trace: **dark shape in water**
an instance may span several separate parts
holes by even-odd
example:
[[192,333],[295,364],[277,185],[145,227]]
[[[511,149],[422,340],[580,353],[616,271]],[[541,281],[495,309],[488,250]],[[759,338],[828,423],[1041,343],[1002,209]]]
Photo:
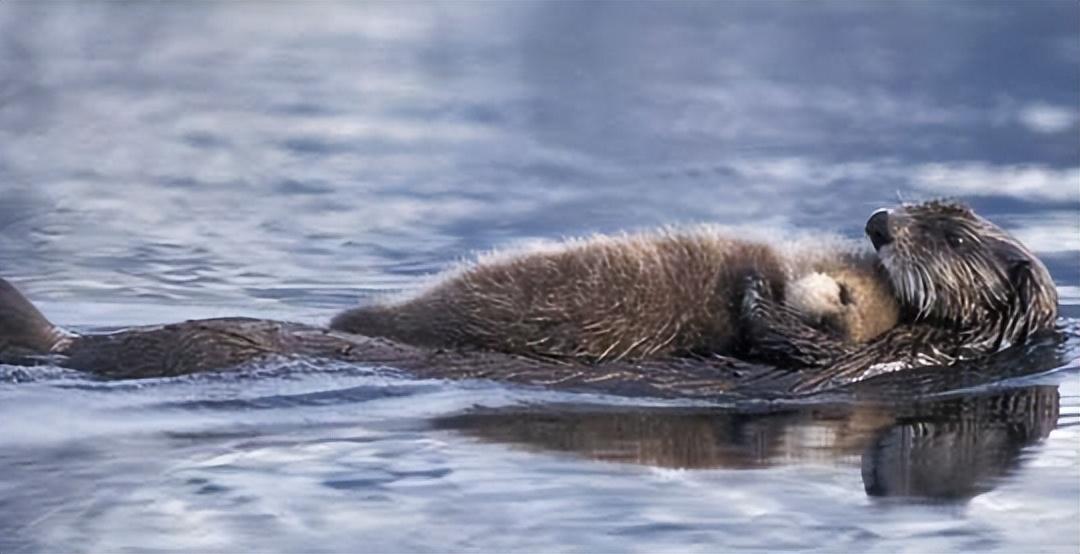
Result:
[[1021,449],[1046,437],[1057,424],[1060,397],[1055,386],[1036,386],[995,393],[893,403],[848,403],[732,409],[611,407],[552,405],[504,409],[481,409],[433,420],[434,428],[456,431],[488,441],[515,444],[534,449],[572,453],[598,460],[676,468],[753,468],[804,461],[837,461],[860,455],[865,492],[872,496],[901,496],[964,500],[993,488],[1000,477],[1016,467]]
[[1037,386],[982,396],[966,396],[915,403],[897,411],[895,423],[880,431],[862,455],[862,475],[867,494],[874,496],[916,496],[936,498],[968,498],[991,490],[999,479],[1017,466],[1019,455],[1023,448],[1047,437],[1056,426],[1059,415],[1059,397],[1056,386]]

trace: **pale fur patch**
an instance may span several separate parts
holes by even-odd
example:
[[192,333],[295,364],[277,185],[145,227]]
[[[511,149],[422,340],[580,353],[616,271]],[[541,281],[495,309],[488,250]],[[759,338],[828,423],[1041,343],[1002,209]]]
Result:
[[820,316],[839,313],[843,307],[841,300],[841,290],[839,284],[830,276],[817,272],[812,272],[790,283],[785,292],[785,303],[802,314],[812,316]]

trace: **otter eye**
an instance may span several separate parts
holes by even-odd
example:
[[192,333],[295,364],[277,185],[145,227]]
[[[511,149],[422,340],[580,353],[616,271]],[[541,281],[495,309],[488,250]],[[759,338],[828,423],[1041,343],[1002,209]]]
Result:
[[946,235],[946,239],[949,244],[953,247],[961,247],[965,245],[967,241],[964,236],[957,234],[951,233]]

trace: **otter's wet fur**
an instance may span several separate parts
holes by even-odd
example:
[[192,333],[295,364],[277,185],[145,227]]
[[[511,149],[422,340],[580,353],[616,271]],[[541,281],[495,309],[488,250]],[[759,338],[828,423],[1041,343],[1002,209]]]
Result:
[[[748,277],[763,282],[769,296],[796,307],[809,324],[848,340],[866,341],[895,325],[899,311],[888,285],[871,252],[835,238],[779,243],[738,239],[716,227],[704,227],[575,239],[540,252],[496,253],[442,277],[436,284],[413,298],[398,303],[357,308],[340,314],[330,323],[333,329],[432,347],[483,349],[542,357],[585,359],[591,361],[652,358],[690,354],[738,354],[754,339],[745,333],[740,309]],[[807,298],[789,298],[794,292]]]
[[12,285],[0,277],[0,364],[27,365],[50,364],[85,371],[102,378],[127,379],[176,376],[196,373],[235,370],[253,363],[282,362],[298,356],[306,371],[319,367],[312,362],[341,362],[406,371],[418,376],[442,379],[493,379],[547,386],[662,397],[711,397],[730,389],[740,376],[762,371],[763,366],[725,357],[667,359],[632,363],[611,361],[601,367],[565,361],[557,362],[488,351],[459,352],[417,347],[386,339],[357,335],[296,323],[238,317],[192,320],[169,324],[135,327],[107,333],[72,334],[51,323]]
[[954,327],[957,331],[983,336],[996,335],[993,341],[994,348],[1023,342],[1028,334],[1052,328],[1057,317],[1058,301],[1057,291],[1047,268],[1032,252],[1010,234],[960,203],[939,200],[875,213],[868,222],[867,229],[902,304],[910,311],[912,320]]
[[[785,358],[806,361],[807,368],[821,368],[796,388],[804,392],[863,379],[877,374],[921,366],[947,366],[963,360],[977,359],[1009,347],[1025,344],[1031,336],[1052,334],[1057,317],[1058,299],[1055,285],[1045,265],[1015,237],[958,201],[937,200],[874,212],[865,227],[901,304],[901,324],[861,347],[841,344],[814,330],[799,331],[796,348]],[[767,299],[754,305],[755,329],[766,330],[780,326],[791,318],[772,308],[765,293],[756,296]]]
[[[469,351],[418,347],[386,339],[356,335],[291,323],[241,318],[202,320],[128,329],[107,334],[73,335],[53,325],[12,286],[0,278],[0,363],[51,363],[113,378],[144,378],[229,369],[270,356],[301,356],[396,368],[419,376],[450,379],[483,378],[622,394],[708,398],[731,391],[754,395],[799,394],[865,381],[858,394],[912,392],[926,394],[1059,367],[1070,353],[1059,349],[1064,335],[1054,332],[1058,298],[1047,269],[1012,236],[960,204],[939,201],[905,206],[871,216],[866,231],[885,263],[888,281],[897,285],[903,310],[899,324],[860,345],[827,329],[830,325],[804,321],[806,315],[785,304],[765,279],[755,277],[743,293],[741,315],[755,346],[801,371],[775,371],[774,367],[729,356],[672,356],[639,361],[613,360],[597,363],[524,357],[497,351]],[[806,258],[780,256],[806,269],[818,287],[829,282],[812,276],[817,271],[843,285],[843,277],[828,260],[846,260],[840,249],[819,247],[791,249]],[[1023,343],[1024,347],[988,357],[999,350]],[[861,253],[856,259],[873,259]]]

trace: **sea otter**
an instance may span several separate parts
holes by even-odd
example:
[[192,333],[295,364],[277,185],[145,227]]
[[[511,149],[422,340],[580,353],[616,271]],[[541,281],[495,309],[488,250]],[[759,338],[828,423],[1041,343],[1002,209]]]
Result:
[[872,253],[843,241],[821,237],[779,244],[735,238],[711,226],[692,229],[576,239],[543,251],[492,255],[440,279],[424,293],[403,302],[352,309],[334,317],[330,328],[356,334],[385,337],[426,347],[484,349],[545,358],[574,358],[592,362],[657,358],[691,354],[739,355],[755,338],[744,332],[742,305],[748,278],[760,279],[769,298],[776,298],[804,323],[843,341],[866,342],[896,324],[900,310],[886,278]]
[[[496,264],[484,264],[448,281],[453,287],[469,281],[474,296],[441,288],[441,295],[426,295],[424,304],[415,309],[417,321],[427,321],[428,327],[419,328],[428,341],[417,340],[416,327],[408,327],[413,336],[376,329],[329,330],[291,323],[244,318],[222,318],[146,327],[113,333],[76,335],[52,324],[5,279],[0,283],[0,330],[0,362],[27,361],[46,355],[62,364],[113,377],[181,374],[233,366],[268,355],[301,355],[373,363],[406,363],[411,358],[424,358],[423,350],[452,344],[437,342],[441,335],[458,337],[453,350],[471,351],[463,360],[482,361],[479,352],[488,346],[483,362],[519,367],[522,356],[540,359],[537,351],[512,349],[513,342],[482,344],[473,333],[466,342],[450,328],[470,324],[438,318],[433,310],[454,304],[454,297],[475,311],[455,317],[505,317],[506,311],[489,307],[507,304],[495,296],[520,294],[526,279],[511,280],[514,286],[500,287],[485,279],[485,290],[477,290],[477,275],[507,269]],[[669,254],[729,257],[732,261],[709,288],[727,287],[728,300],[718,303],[719,316],[695,307],[690,291],[674,294],[682,282],[661,281],[661,275],[679,267],[669,257],[655,256],[657,283],[623,281],[646,293],[637,296],[656,301],[638,314],[645,321],[639,334],[646,340],[650,314],[674,318],[676,310],[698,310],[697,319],[687,318],[676,322],[693,330],[695,325],[711,325],[728,333],[722,340],[753,341],[736,336],[738,289],[751,281],[736,276],[744,274],[760,278],[760,267],[775,273],[784,292],[784,307],[799,326],[809,326],[841,342],[869,340],[896,323],[898,305],[872,257],[857,249],[838,246],[818,253],[791,247],[784,266],[773,247],[726,238],[710,231],[691,235],[644,235],[624,238],[625,242],[599,238],[588,241],[589,246],[603,245],[626,257],[624,267],[645,268],[634,262],[650,247],[661,243]],[[561,268],[557,276],[567,295],[577,284],[569,272],[595,271],[594,280],[602,282],[614,268],[610,264],[601,268]],[[549,253],[524,257],[511,263],[516,270],[528,270],[547,264]],[[525,328],[490,337],[511,340],[527,336]],[[686,275],[709,273],[703,266],[682,267]],[[699,350],[685,349],[679,353],[717,355],[702,344]],[[608,336],[618,338],[619,327],[607,327]],[[586,259],[579,252],[569,251],[574,262]],[[783,283],[784,275],[801,275],[790,283]],[[616,321],[635,322],[631,313]],[[502,322],[489,323],[486,329],[499,329]],[[560,308],[547,302],[553,317]],[[773,330],[779,336],[798,332]],[[605,299],[618,303],[618,298],[609,294]],[[587,362],[610,361],[599,356]],[[591,297],[578,289],[577,298]],[[561,353],[548,351],[546,360]]]
[[224,369],[269,356],[294,354],[388,366],[426,376],[445,378],[475,377],[663,396],[706,397],[735,389],[810,392],[894,369],[947,364],[963,358],[985,355],[1052,329],[1057,311],[1057,295],[1047,269],[1017,240],[960,204],[936,201],[875,213],[867,223],[867,231],[902,305],[900,324],[862,345],[841,339],[787,305],[760,273],[746,273],[741,308],[744,327],[754,334],[752,353],[763,352],[762,359],[804,364],[805,370],[781,375],[761,388],[759,376],[772,368],[731,357],[693,354],[640,360],[614,359],[596,363],[523,357],[504,352],[432,348],[289,323],[237,318],[196,321],[127,330],[109,334],[73,335],[51,325],[20,293],[4,281],[0,287],[0,361],[46,357],[61,365],[110,377],[148,377]]
[[[959,202],[938,200],[917,204],[908,204],[892,210],[878,210],[869,218],[865,230],[879,256],[903,308],[902,323],[865,345],[845,344],[800,323],[777,304],[759,280],[746,297],[744,309],[750,316],[750,326],[770,349],[770,354],[786,360],[798,360],[813,373],[796,388],[802,391],[810,391],[900,369],[932,365],[946,366],[961,360],[977,358],[1027,341],[1030,336],[1052,331],[1057,317],[1058,295],[1048,269],[1017,239]],[[773,330],[781,330],[784,335],[775,335]]]
[[633,395],[709,397],[722,392],[730,386],[728,377],[759,369],[755,365],[730,358],[688,358],[633,362],[611,361],[599,366],[541,360],[492,351],[456,351],[418,347],[382,338],[343,333],[324,328],[295,323],[239,317],[217,318],[132,328],[109,333],[75,334],[53,325],[11,284],[0,278],[0,364],[33,365],[44,363],[85,371],[104,378],[117,379],[164,377],[232,369],[270,359],[295,357],[357,363],[367,366],[405,371],[418,376],[451,379],[479,378],[578,388],[598,388]]
[[904,305],[914,312],[913,321],[948,326],[991,342],[993,348],[1021,342],[1031,333],[1051,328],[1057,316],[1057,292],[1049,272],[1042,262],[1020,242],[999,227],[974,213],[969,207],[955,202],[935,201],[875,212],[867,222],[866,231]]

